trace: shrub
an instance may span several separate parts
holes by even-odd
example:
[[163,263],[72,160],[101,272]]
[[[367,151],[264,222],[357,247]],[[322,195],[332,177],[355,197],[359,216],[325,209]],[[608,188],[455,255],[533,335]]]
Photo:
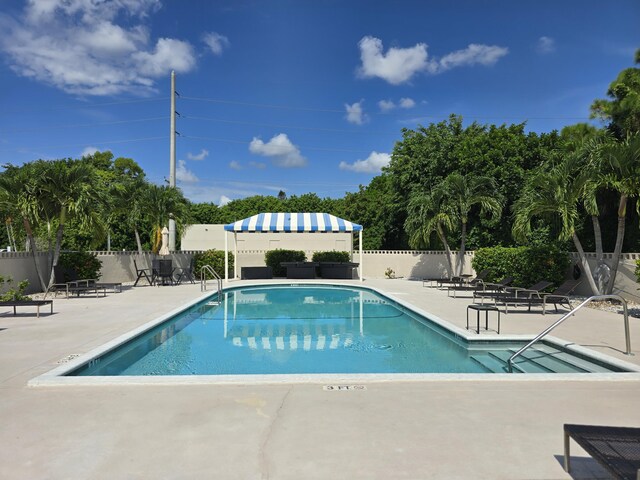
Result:
[[547,245],[525,246],[512,248],[500,247],[481,248],[476,251],[472,264],[476,272],[488,269],[487,281],[496,281],[508,276],[514,277],[513,286],[527,287],[541,280],[547,280],[558,286],[564,281],[566,272],[570,264],[570,257],[567,251],[563,251],[555,244]]
[[636,280],[639,284],[640,282],[640,260],[636,261],[636,268],[635,270]]
[[[208,265],[212,267],[215,271],[219,275],[223,278],[225,277],[224,272],[225,252],[221,250],[212,249],[203,252],[199,252],[194,255],[194,275],[199,276],[203,266]],[[232,252],[229,252],[228,276],[232,278],[234,267],[234,256]],[[210,273],[207,273],[207,279],[211,279],[213,278]]]
[[8,289],[0,294],[0,301],[28,300],[30,298],[24,295],[24,292],[29,283],[28,280],[23,280],[18,283],[17,287],[12,287],[13,281],[14,280],[10,277],[5,278],[0,275],[0,292],[6,288]]
[[286,276],[286,269],[280,265],[283,262],[303,262],[307,259],[304,251],[278,249],[267,251],[265,257],[265,265],[272,267],[274,277],[282,277]]
[[351,258],[350,253],[346,251],[337,251],[325,251],[315,252],[312,257],[312,262],[350,262]]
[[100,271],[103,263],[98,259],[96,254],[84,251],[79,251],[75,252],[67,252],[61,253],[57,264],[62,267],[64,271],[65,281],[70,281],[74,280],[68,272],[72,271],[76,273],[78,279],[98,279],[101,275]]

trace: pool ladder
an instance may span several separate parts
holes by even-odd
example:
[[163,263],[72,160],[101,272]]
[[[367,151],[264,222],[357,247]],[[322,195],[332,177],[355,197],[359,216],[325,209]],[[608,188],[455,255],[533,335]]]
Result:
[[201,267],[200,277],[200,281],[201,291],[207,291],[207,273],[214,277],[216,281],[217,287],[217,295],[218,303],[221,299],[222,285],[222,279],[213,268],[213,267],[209,265],[205,265]]
[[631,352],[630,337],[630,333],[627,303],[625,299],[618,295],[596,295],[588,298],[568,313],[543,331],[527,344],[511,356],[508,360],[508,371],[512,372],[514,360],[533,345],[545,336],[580,309],[595,300],[617,300],[621,302],[623,306],[624,323],[626,343],[626,355],[633,355]]

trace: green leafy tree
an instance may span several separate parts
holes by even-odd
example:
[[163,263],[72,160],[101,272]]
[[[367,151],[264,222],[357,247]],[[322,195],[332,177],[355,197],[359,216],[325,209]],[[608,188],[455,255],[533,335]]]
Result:
[[448,266],[448,273],[450,280],[454,273],[454,266],[451,251],[446,234],[454,229],[455,220],[443,206],[438,202],[442,200],[442,195],[420,192],[413,195],[409,202],[407,218],[405,222],[405,228],[409,236],[409,245],[413,248],[419,249],[429,247],[432,243],[432,237],[434,233],[445,249]]
[[166,186],[158,186],[154,184],[147,184],[146,188],[142,191],[140,205],[141,210],[148,223],[151,227],[152,251],[157,254],[160,249],[162,238],[162,228],[167,225],[170,218],[175,220],[178,233],[190,222],[189,211],[189,203],[178,188]]
[[38,161],[19,167],[7,164],[3,166],[5,170],[0,176],[0,208],[9,216],[14,215],[22,219],[22,223],[25,231],[35,269],[41,288],[45,290],[46,286],[37,257],[37,247],[33,227],[42,218],[43,208],[40,198],[40,190],[43,184],[44,161]]
[[[599,152],[603,161],[611,168],[605,177],[607,184],[620,194],[617,212],[617,231],[610,277],[606,292],[608,294],[612,293],[619,264],[624,238],[628,199],[640,196],[640,134],[626,136],[624,140],[612,142],[604,145]],[[636,202],[636,207],[640,210],[640,205]]]
[[528,182],[514,206],[514,220],[512,228],[514,237],[524,243],[532,231],[532,223],[535,218],[542,218],[552,223],[558,222],[558,240],[572,240],[579,255],[581,264],[586,277],[594,294],[599,293],[585,255],[583,247],[576,230],[580,219],[579,206],[583,198],[585,188],[589,181],[589,175],[575,175],[575,170],[570,161],[564,161],[552,167],[539,169]]
[[[618,138],[623,138],[627,135],[640,132],[640,68],[625,68],[609,86],[607,93],[609,100],[601,99],[595,100],[591,107],[591,118],[598,118],[610,122],[611,129]],[[635,63],[640,65],[640,48],[635,53]]]
[[107,233],[103,215],[103,207],[106,201],[102,190],[94,187],[99,183],[95,168],[86,161],[78,160],[54,160],[46,163],[45,171],[41,179],[40,200],[47,218],[55,218],[57,225],[49,287],[55,283],[54,269],[58,263],[65,227],[69,218],[75,218],[82,228],[94,231],[96,236],[103,236]]

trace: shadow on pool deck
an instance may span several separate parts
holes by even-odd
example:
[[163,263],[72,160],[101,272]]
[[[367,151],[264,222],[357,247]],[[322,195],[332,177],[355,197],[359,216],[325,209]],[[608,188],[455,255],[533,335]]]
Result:
[[[173,287],[131,289],[102,298],[60,299],[56,302],[57,315],[39,317],[0,316],[0,405],[0,442],[0,478],[98,479],[129,478],[230,478],[309,479],[324,478],[393,479],[569,479],[561,464],[564,423],[640,426],[640,380],[546,382],[450,380],[444,381],[375,383],[362,390],[324,390],[322,384],[220,386],[212,385],[76,386],[30,388],[25,385],[32,378],[57,366],[67,356],[86,352],[201,295],[198,284]],[[628,358],[615,350],[625,349],[622,321],[620,316],[587,309],[561,326],[553,336],[614,353],[616,358],[639,364],[640,320],[632,320],[632,346],[637,356]],[[468,300],[447,298],[446,292],[421,287],[421,282],[372,280],[364,282],[463,328]],[[503,315],[501,334],[536,334],[559,316],[535,314]],[[585,458],[585,472],[576,471],[573,478],[602,478],[576,445],[571,455]]]

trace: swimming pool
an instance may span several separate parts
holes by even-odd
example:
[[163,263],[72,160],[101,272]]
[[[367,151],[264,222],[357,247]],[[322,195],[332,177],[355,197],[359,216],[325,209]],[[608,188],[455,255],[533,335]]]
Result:
[[[404,374],[427,373],[506,373],[506,359],[524,343],[507,340],[470,341],[404,306],[370,289],[339,286],[301,284],[291,285],[239,287],[225,290],[219,302],[210,297],[188,308],[179,314],[68,372],[67,376],[163,376],[317,374]],[[515,372],[532,373],[621,372],[624,368],[580,355],[544,341],[517,361]]]

